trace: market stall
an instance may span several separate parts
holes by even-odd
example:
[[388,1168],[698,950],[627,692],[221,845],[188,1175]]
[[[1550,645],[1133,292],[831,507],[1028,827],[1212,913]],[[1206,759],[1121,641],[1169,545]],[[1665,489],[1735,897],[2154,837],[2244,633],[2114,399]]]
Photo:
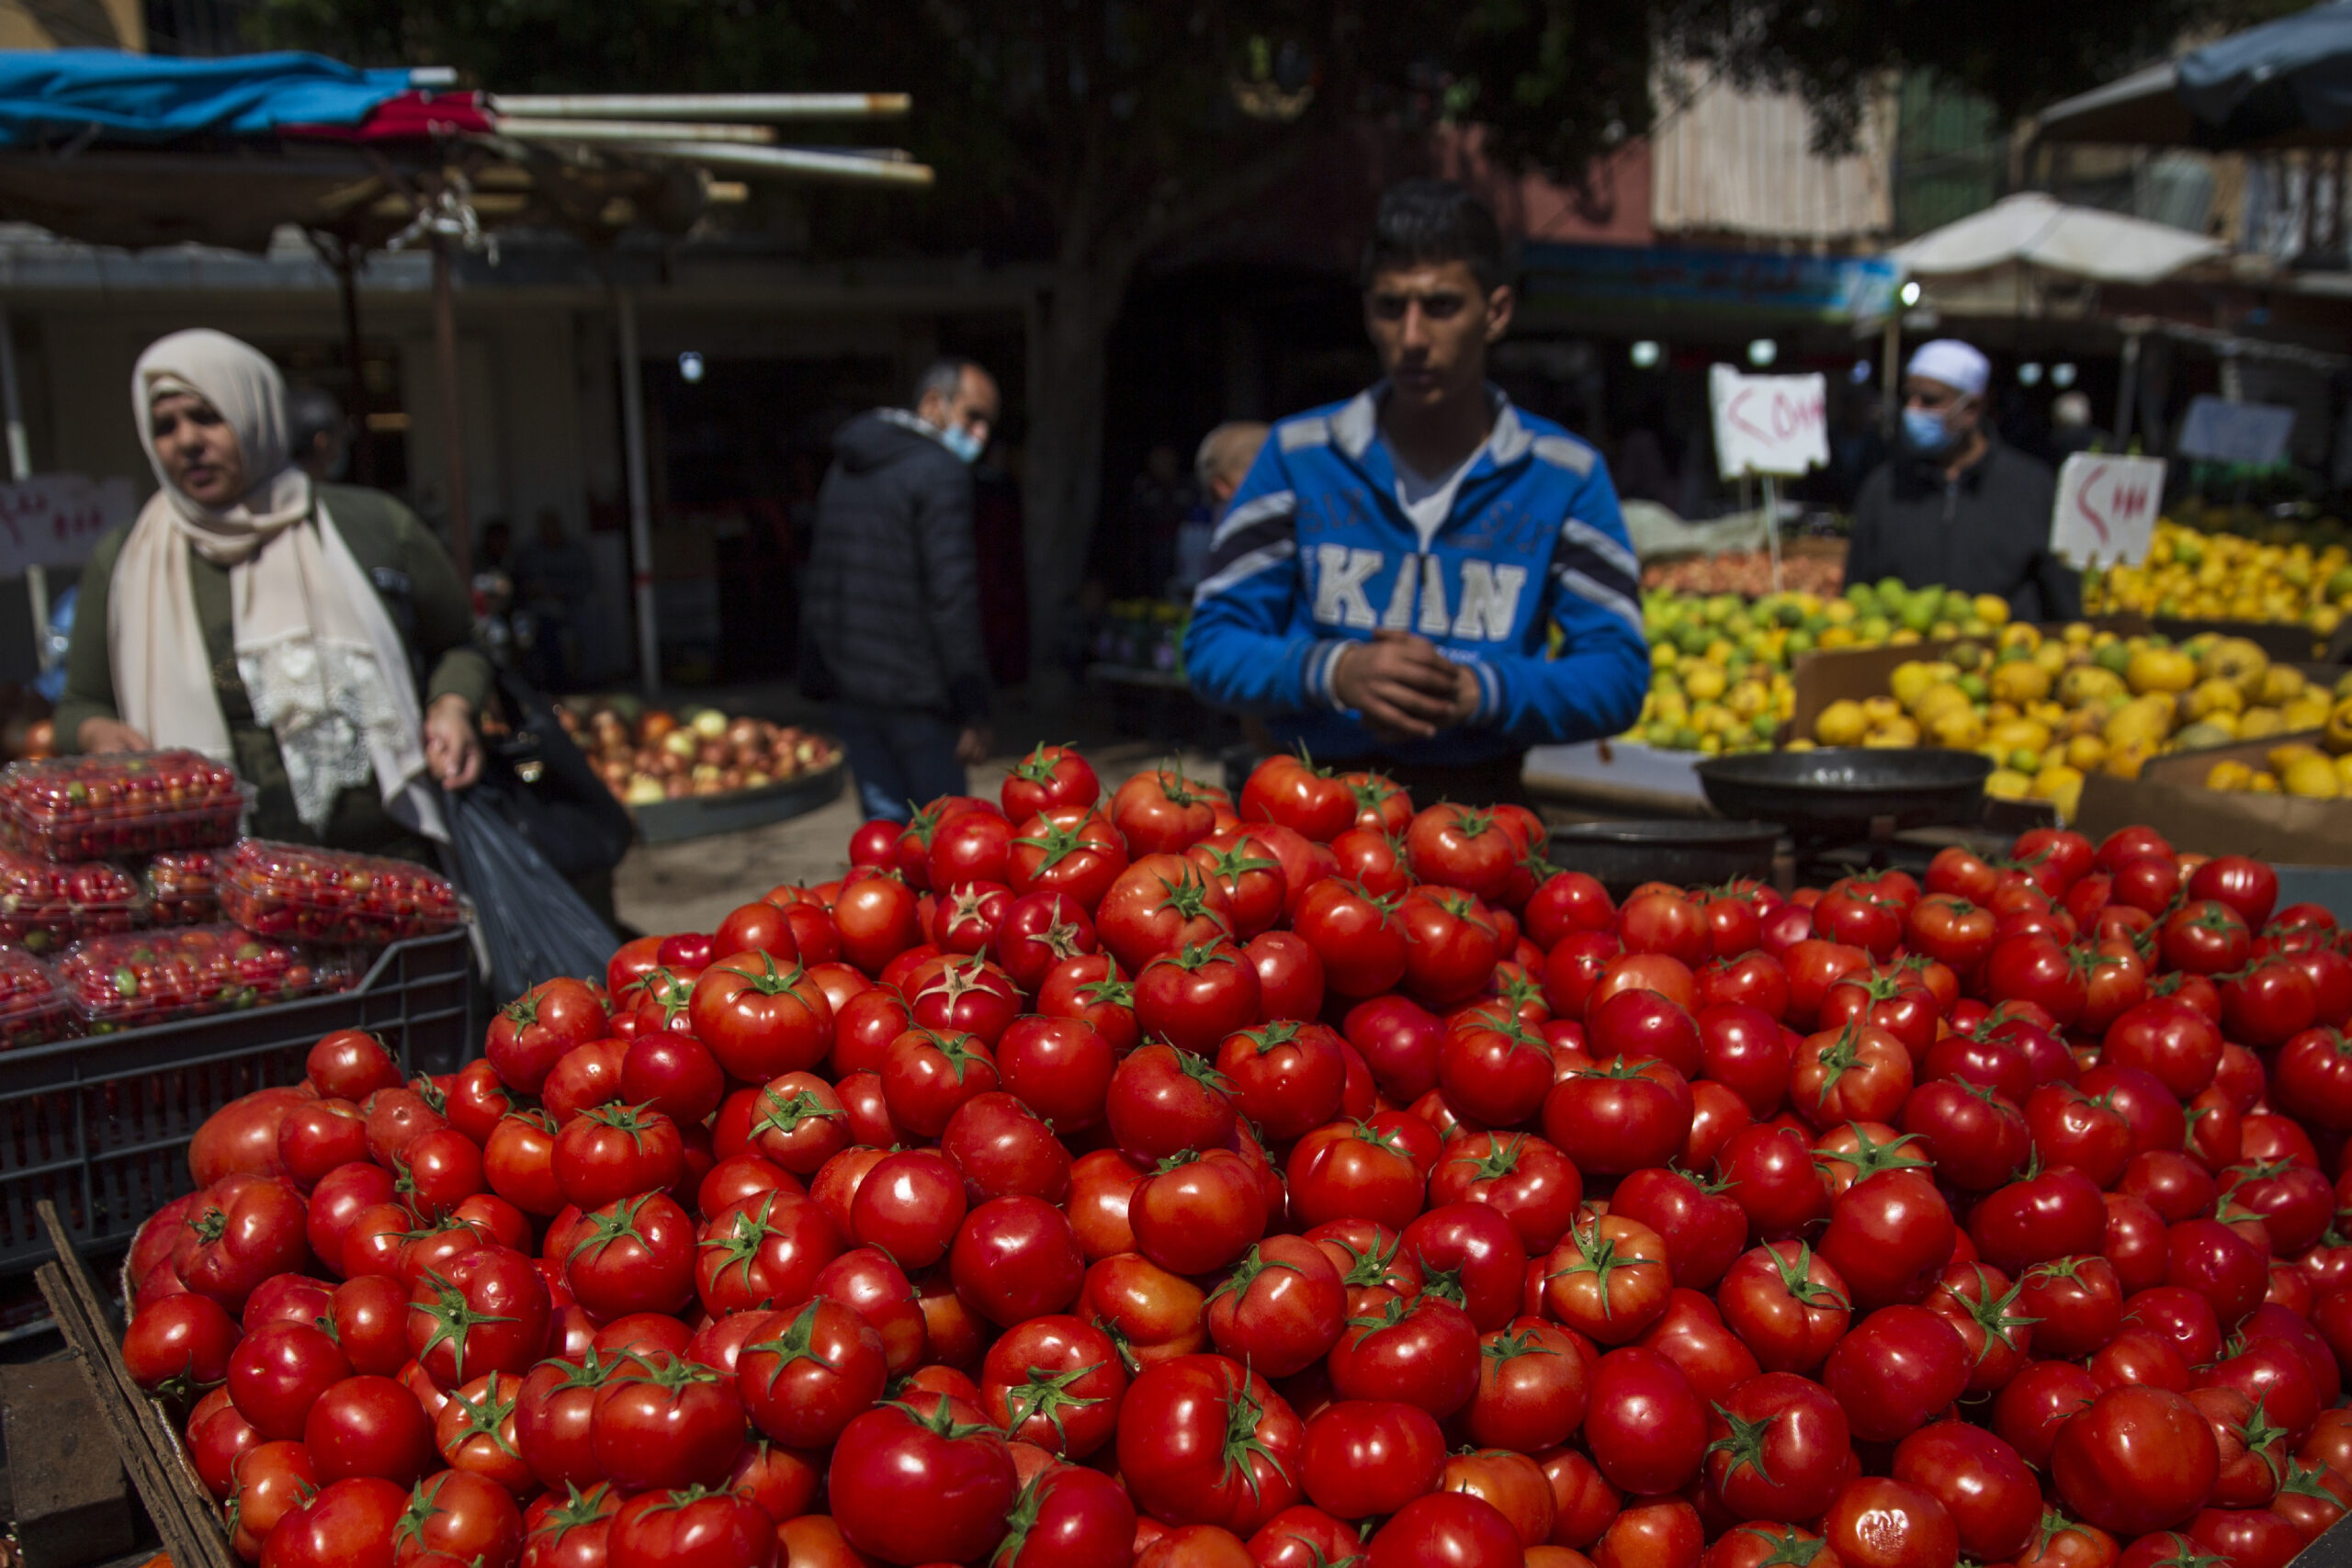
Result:
[[[703,932],[628,943],[594,984],[555,979],[493,1020],[474,1060],[413,1084],[376,1042],[342,1034],[191,1133],[192,1189],[146,1218],[119,1274],[129,1325],[112,1329],[98,1275],[71,1258],[41,1273],[175,1563],[656,1562],[685,1538],[710,1568],[826,1562],[1056,1563],[1682,1564],[2123,1562],[2281,1568],[2342,1518],[2352,1487],[2341,1374],[2352,1318],[2331,1169],[2352,1122],[2338,1029],[2352,1019],[2352,963],[2333,914],[2292,904],[2260,861],[2179,854],[2154,829],[2031,832],[1997,851],[1784,892],[1759,881],[1607,890],[1526,812],[1416,803],[1383,781],[1270,758],[1232,795],[1160,770],[1104,791],[1082,756],[1045,747],[990,799],[933,801],[911,825],[857,829],[838,880],[777,888]],[[1928,821],[1974,803],[1965,779],[1839,784],[1826,751],[1814,777],[1775,782],[1799,822],[1860,807]]]

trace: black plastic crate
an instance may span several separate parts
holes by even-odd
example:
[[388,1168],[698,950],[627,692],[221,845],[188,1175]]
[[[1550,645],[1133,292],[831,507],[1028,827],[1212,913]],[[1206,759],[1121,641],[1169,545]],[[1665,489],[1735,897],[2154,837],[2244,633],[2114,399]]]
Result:
[[301,1081],[308,1050],[325,1032],[354,1027],[378,1034],[408,1073],[448,1070],[472,1054],[478,1039],[473,951],[467,929],[396,944],[383,951],[356,988],[243,1011],[0,1054],[0,1274],[26,1271],[54,1254],[34,1215],[39,1200],[52,1201],[77,1247],[87,1254],[125,1244],[155,1209],[193,1188],[185,1153],[197,1130],[212,1112],[251,1090]]

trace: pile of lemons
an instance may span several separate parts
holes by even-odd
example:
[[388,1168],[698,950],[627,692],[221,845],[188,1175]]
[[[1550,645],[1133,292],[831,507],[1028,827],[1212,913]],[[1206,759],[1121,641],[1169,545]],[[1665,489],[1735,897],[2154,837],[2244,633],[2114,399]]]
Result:
[[2086,609],[2092,615],[2133,612],[2162,618],[2229,619],[2305,625],[2318,640],[2329,637],[2352,604],[2352,552],[2343,544],[2275,543],[2224,534],[2204,534],[2168,519],[2157,523],[2145,563],[2085,573]]
[[1812,735],[1792,745],[1935,746],[1979,751],[1996,763],[1985,790],[1996,796],[2049,801],[2071,820],[2088,773],[2134,778],[2152,756],[2341,726],[2352,751],[2352,675],[2331,693],[2245,639],[2203,635],[2175,644],[2161,637],[2125,637],[2074,622],[2050,637],[2030,624],[2006,625],[1990,637],[1959,637],[1936,660],[1909,661],[1894,670],[1887,696],[1828,704],[1818,716]]
[[2336,696],[2316,740],[2289,740],[2265,752],[2261,769],[2236,758],[2217,761],[2204,778],[2205,787],[2220,791],[2288,795],[2305,798],[2330,799],[2352,797],[2352,675],[2337,682]]
[[1733,592],[1701,596],[1656,590],[1645,594],[1643,612],[1653,660],[1651,685],[1643,711],[1626,738],[1656,746],[1713,754],[1769,750],[1779,728],[1792,714],[1794,695],[1789,671],[1795,656],[1812,650],[1915,644],[1924,640],[1992,637],[2007,626],[2008,605],[1996,595],[1972,596],[1932,587],[1911,591],[1891,578],[1876,585],[1856,585],[1837,597],[1790,592],[1749,601]]

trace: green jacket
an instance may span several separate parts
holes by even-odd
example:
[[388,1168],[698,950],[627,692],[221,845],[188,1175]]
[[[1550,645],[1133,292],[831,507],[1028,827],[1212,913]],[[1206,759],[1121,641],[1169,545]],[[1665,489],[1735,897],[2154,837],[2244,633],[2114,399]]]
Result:
[[[472,644],[469,599],[445,549],[415,514],[388,494],[354,487],[323,484],[318,488],[348,548],[374,582],[423,682],[423,705],[452,693],[480,710],[492,688],[492,667]],[[235,771],[259,792],[250,829],[258,837],[431,859],[425,846],[387,814],[374,786],[344,790],[322,833],[311,830],[298,816],[277,737],[256,722],[234,658],[229,570],[191,553],[191,583],[221,711],[230,729]],[[100,539],[82,574],[65,685],[54,719],[61,750],[76,750],[81,724],[91,716],[119,718],[107,635],[111,576],[130,529],[112,529]]]

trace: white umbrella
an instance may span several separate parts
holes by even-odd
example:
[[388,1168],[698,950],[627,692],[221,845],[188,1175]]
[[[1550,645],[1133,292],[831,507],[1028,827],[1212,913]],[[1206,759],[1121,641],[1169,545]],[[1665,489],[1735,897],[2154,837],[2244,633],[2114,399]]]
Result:
[[2096,282],[2151,284],[2191,265],[2223,254],[2222,243],[2184,230],[2094,209],[2062,204],[2045,193],[2029,192],[2007,197],[1992,207],[1929,232],[1894,250],[1890,255],[1909,275],[1928,277],[1973,274],[2018,264]]

